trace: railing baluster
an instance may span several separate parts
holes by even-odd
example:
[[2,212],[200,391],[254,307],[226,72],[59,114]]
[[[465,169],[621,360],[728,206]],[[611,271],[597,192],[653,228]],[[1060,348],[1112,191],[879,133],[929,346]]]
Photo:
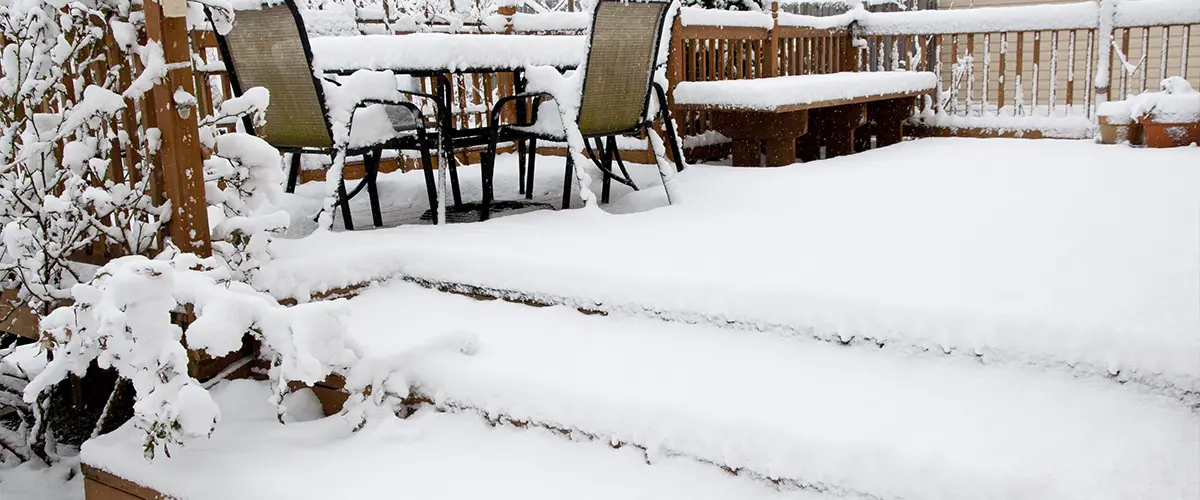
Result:
[[1030,110],[1030,115],[1036,114],[1038,106],[1040,90],[1040,72],[1041,32],[1036,30],[1033,34],[1033,50],[1032,55],[1033,73],[1031,81],[1032,83],[1032,96]]
[[1169,57],[1170,26],[1164,26],[1162,31],[1160,69],[1160,74],[1159,81],[1167,79],[1167,72]]
[[1182,27],[1181,40],[1181,57],[1180,55],[1181,64],[1179,76],[1185,79],[1188,77],[1189,50],[1190,38],[1190,26],[1185,25]]
[[989,81],[991,77],[990,66],[991,66],[990,45],[991,34],[986,32],[983,36],[983,76],[981,80],[981,112],[986,113],[988,109],[988,101]]
[[1052,116],[1055,114],[1057,102],[1058,66],[1058,51],[1059,31],[1051,31],[1050,66],[1049,91],[1047,116]]
[[1093,84],[1093,61],[1095,57],[1095,42],[1097,30],[1092,29],[1087,31],[1087,48],[1085,60],[1086,61],[1084,90],[1085,88],[1085,116],[1091,117],[1092,113],[1092,104],[1095,93],[1095,87]]
[[1067,82],[1065,105],[1067,116],[1073,111],[1074,99],[1074,89],[1076,48],[1077,30],[1070,30],[1068,44],[1068,59]]
[[1017,46],[1014,88],[1014,116],[1016,116],[1024,114],[1024,87],[1023,74],[1024,52],[1024,32],[1017,32]]
[[[1126,67],[1123,62],[1120,66],[1120,75],[1121,98],[1126,99],[1129,94],[1129,75]],[[1129,28],[1123,28],[1122,33],[1121,57],[1124,61],[1128,61],[1129,57],[1130,33]]]
[[1000,32],[999,67],[999,71],[997,95],[997,114],[1001,114],[1000,113],[1005,104],[1005,91],[1007,76],[1006,71],[1006,67],[1008,47],[1008,32]]
[[1138,88],[1138,93],[1146,92],[1147,87],[1147,83],[1149,56],[1149,45],[1150,41],[1149,37],[1150,29],[1144,26],[1141,30],[1142,48],[1139,68],[1141,76]]

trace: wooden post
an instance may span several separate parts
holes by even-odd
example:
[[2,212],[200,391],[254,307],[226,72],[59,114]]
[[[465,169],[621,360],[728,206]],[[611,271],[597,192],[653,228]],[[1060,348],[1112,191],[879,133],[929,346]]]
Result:
[[186,4],[184,0],[157,0],[144,3],[147,32],[150,39],[161,44],[168,71],[166,77],[152,89],[153,110],[162,137],[157,154],[163,175],[167,197],[173,207],[168,231],[174,244],[184,251],[207,257],[211,255],[211,245],[197,122],[198,110],[194,107],[178,108],[174,96],[179,91],[194,95],[195,91],[186,20]]
[[780,33],[778,15],[779,3],[773,0],[770,5],[770,10],[773,21],[773,26],[768,35],[766,51],[764,59],[765,66],[763,76],[770,77],[779,76],[779,70],[778,69],[780,56],[779,52],[780,42],[779,44]]
[[1096,38],[1097,64],[1094,81],[1095,91],[1094,104],[1098,105],[1108,101],[1111,87],[1112,46],[1114,42],[1115,31],[1113,27],[1116,7],[1115,0],[1100,0],[1099,20]]

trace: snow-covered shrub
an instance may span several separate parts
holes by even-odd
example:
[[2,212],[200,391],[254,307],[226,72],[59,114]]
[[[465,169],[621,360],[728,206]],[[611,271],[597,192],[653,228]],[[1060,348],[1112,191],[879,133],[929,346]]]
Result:
[[[162,51],[158,44],[136,45],[136,37],[128,37],[129,2],[64,3],[34,0],[0,3],[0,29],[5,40],[0,65],[0,221],[3,246],[0,262],[5,287],[16,287],[22,300],[39,310],[68,297],[68,287],[81,280],[81,271],[71,263],[72,256],[84,249],[102,247],[111,252],[133,254],[147,251],[156,244],[158,230],[170,211],[153,203],[149,188],[152,153],[158,131],[149,128],[142,137],[132,137],[116,127],[113,117],[135,103],[150,87],[149,83],[163,74]],[[146,69],[133,81],[123,85],[116,71],[95,74],[110,47],[104,34],[111,33],[118,50],[139,56]],[[123,163],[120,151],[125,147],[133,155],[135,143],[139,148],[136,164]]]
[[[82,375],[93,362],[103,369],[114,369],[121,378],[130,382],[138,397],[133,409],[135,425],[145,432],[144,450],[148,458],[194,438],[209,435],[220,418],[220,411],[203,386],[188,374],[188,347],[218,358],[241,348],[245,334],[262,341],[264,354],[273,360],[270,376],[279,383],[281,397],[290,379],[314,384],[332,373],[348,371],[358,357],[345,343],[342,302],[321,302],[291,307],[281,306],[274,298],[232,278],[231,271],[216,259],[200,259],[193,255],[166,252],[157,259],[135,256],[119,258],[102,267],[91,282],[72,287],[73,306],[59,308],[42,320],[42,327],[54,344],[52,361],[25,387],[24,400],[34,405],[45,392],[72,374]],[[190,310],[197,318],[188,326],[185,348],[184,331],[172,316]]]
[[242,96],[224,101],[216,116],[209,119],[201,129],[201,142],[215,154],[204,163],[206,193],[213,251],[232,271],[234,280],[248,281],[254,271],[270,258],[267,250],[270,234],[285,230],[290,222],[287,212],[277,206],[283,192],[284,174],[280,167],[281,154],[262,139],[246,133],[218,133],[214,124],[220,121],[251,116],[254,123],[259,124],[265,119],[265,110],[269,103],[269,94],[266,89],[259,87],[247,90]]

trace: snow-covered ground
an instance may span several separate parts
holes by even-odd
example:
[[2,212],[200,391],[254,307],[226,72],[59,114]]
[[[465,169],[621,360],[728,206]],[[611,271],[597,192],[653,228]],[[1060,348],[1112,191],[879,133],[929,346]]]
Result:
[[[323,498],[336,491],[355,498],[376,498],[408,484],[424,498],[468,498],[486,490],[493,498],[767,498],[807,498],[818,492],[854,498],[1122,499],[1139,496],[1183,500],[1200,494],[1200,418],[1184,404],[1137,388],[1026,367],[991,367],[963,359],[915,357],[893,352],[851,349],[820,342],[798,342],[775,335],[620,316],[589,316],[565,307],[537,308],[500,301],[484,302],[401,283],[376,286],[351,300],[351,333],[375,358],[405,360],[399,365],[416,390],[452,414],[424,413],[409,421],[385,420],[352,437],[340,418],[282,426],[276,422],[265,387],[251,382],[226,383],[217,400],[227,412],[211,441],[194,442],[168,459],[149,463],[142,458],[136,432],[129,427],[84,446],[85,462],[187,499],[228,498],[233,492],[263,498]],[[472,354],[432,346],[452,344],[470,338]],[[489,428],[480,418],[518,423]],[[315,405],[294,403],[302,415]]]
[[[1095,500],[1145,498],[1189,500],[1200,496],[1200,196],[1200,148],[1148,150],[1071,141],[930,139],[827,161],[776,169],[697,166],[677,176],[682,200],[668,207],[647,166],[633,172],[647,187],[600,210],[540,211],[480,223],[317,234],[278,243],[257,284],[284,298],[369,282],[348,304],[350,333],[372,358],[402,371],[417,393],[435,403],[407,420],[378,419],[355,435],[341,417],[319,419],[310,392],[297,393],[287,404],[299,421],[279,425],[262,382],[226,382],[214,389],[224,413],[214,435],[151,463],[142,458],[139,433],[129,426],[84,445],[82,460],[179,498],[389,498],[401,492],[427,498],[798,498]],[[561,306],[540,308],[432,291],[402,279],[467,285]],[[383,198],[416,207],[424,195],[419,173],[382,176]],[[562,178],[561,159],[539,159],[538,197],[555,193]],[[500,166],[499,199],[516,197],[511,156]],[[473,193],[478,171],[463,168],[464,194]],[[305,186],[293,207],[309,206],[317,191]]]
[[667,458],[648,465],[643,453],[631,447],[617,449],[601,441],[577,442],[548,430],[490,426],[482,417],[468,414],[448,414],[425,410],[405,420],[391,419],[375,422],[351,436],[344,421],[334,418],[282,425],[277,422],[274,408],[266,403],[270,390],[264,382],[234,381],[215,388],[215,399],[226,410],[222,424],[210,441],[198,442],[164,460],[149,463],[127,445],[140,439],[129,426],[84,445],[85,461],[102,464],[123,476],[184,500],[223,500],[241,498],[301,500],[337,498],[354,499],[382,499],[402,497],[429,499],[519,498],[533,500],[592,499],[600,500],[685,498],[702,500],[751,499],[819,500],[823,495],[802,491],[777,491],[748,478],[730,476],[718,468],[682,458]]
[[[1042,366],[1078,375],[1136,382],[1196,402],[1200,387],[1200,194],[1200,149],[1150,150],[1073,141],[928,139],[827,161],[776,169],[692,168],[677,176],[681,200],[674,206],[647,209],[664,204],[661,188],[653,186],[615,201],[608,211],[633,213],[617,216],[596,210],[548,211],[448,227],[408,226],[350,233],[324,233],[277,244],[272,263],[259,276],[258,284],[281,298],[398,276],[512,291],[547,302],[691,322],[725,325],[902,352],[942,353],[990,363]],[[539,192],[555,193],[562,165],[549,157],[539,161]],[[420,174],[398,174],[385,179],[384,196],[420,189]],[[500,198],[516,196],[512,184],[498,183]],[[499,170],[512,176],[511,160]]]

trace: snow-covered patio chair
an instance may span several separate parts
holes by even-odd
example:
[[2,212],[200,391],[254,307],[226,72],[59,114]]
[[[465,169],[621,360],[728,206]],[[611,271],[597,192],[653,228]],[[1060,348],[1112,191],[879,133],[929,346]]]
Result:
[[[336,193],[330,193],[335,202],[328,209],[341,208],[345,228],[354,229],[348,201],[365,188],[368,193],[374,226],[382,226],[382,218],[376,181],[382,151],[386,149],[420,150],[423,169],[432,170],[430,150],[434,141],[425,131],[425,119],[419,107],[407,99],[412,95],[429,97],[425,94],[400,88],[399,81],[391,73],[361,72],[340,80],[318,77],[312,65],[312,54],[301,16],[293,0],[286,0],[254,9],[236,11],[230,31],[217,39],[222,58],[226,63],[234,93],[238,95],[251,88],[262,87],[268,89],[270,101],[264,125],[255,127],[247,119],[246,128],[282,152],[291,153],[287,189],[293,191],[300,173],[300,156],[306,154],[328,154],[334,159],[326,181],[336,182]],[[353,189],[347,192],[342,170],[346,156],[363,155],[366,175]]]
[[[615,136],[647,133],[657,158],[665,189],[669,189],[662,166],[666,156],[662,143],[651,126],[657,116],[662,118],[677,172],[684,168],[681,149],[667,105],[666,94],[654,74],[666,65],[664,46],[669,48],[667,17],[673,6],[671,2],[639,0],[599,0],[594,10],[588,54],[582,73],[582,85],[573,85],[578,80],[560,79],[563,84],[538,82],[538,76],[559,76],[538,73],[549,68],[532,68],[528,71],[530,92],[504,98],[497,102],[491,113],[489,147],[482,160],[483,176],[488,181],[484,191],[481,219],[486,219],[492,201],[491,178],[494,174],[496,148],[499,142],[530,140],[531,157],[536,156],[536,140],[567,142],[569,150],[564,182],[562,208],[569,208],[572,172],[580,180],[581,190],[586,191],[582,181],[587,177],[575,171],[576,158],[585,158],[584,149],[589,150],[591,159],[603,174],[605,199],[612,180],[637,188],[628,175],[617,151]],[[534,108],[530,123],[500,124],[500,116],[504,105],[524,100],[536,104],[539,98],[550,98]],[[532,193],[534,165],[531,160],[528,169],[529,188],[526,193]],[[613,159],[620,167],[622,174],[612,172]],[[651,107],[653,97],[657,98],[657,114]],[[597,150],[592,152],[589,140],[594,140]]]

